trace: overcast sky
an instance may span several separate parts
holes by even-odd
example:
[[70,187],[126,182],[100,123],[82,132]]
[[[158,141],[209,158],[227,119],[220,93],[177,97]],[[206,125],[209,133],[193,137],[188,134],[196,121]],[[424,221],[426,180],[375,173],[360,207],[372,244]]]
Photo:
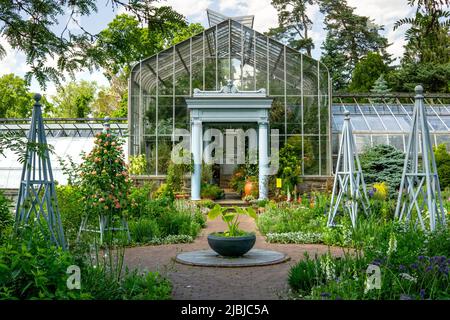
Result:
[[[210,8],[228,16],[255,15],[254,27],[257,31],[264,32],[277,25],[277,16],[276,11],[271,5],[271,0],[161,0],[158,5],[170,5],[176,10],[187,17],[190,23],[198,22],[207,27],[206,9]],[[347,0],[348,4],[356,8],[356,14],[372,17],[376,24],[385,26],[384,34],[392,45],[387,49],[395,58],[401,57],[403,51],[405,26],[393,32],[393,24],[400,18],[413,15],[414,9],[407,5],[407,0]],[[88,17],[82,17],[80,20],[83,27],[91,32],[95,33],[105,28],[118,12],[114,12],[111,7],[106,6],[107,0],[97,0],[99,12]],[[7,56],[0,61],[0,75],[11,73],[23,76],[28,69],[23,53],[12,50],[4,39],[0,38],[0,42],[7,51]],[[314,40],[315,48],[312,54],[314,58],[320,59],[320,48],[326,34],[323,28],[323,17],[316,6],[311,8],[309,14],[314,24],[311,36]],[[91,73],[87,71],[78,73],[76,78],[94,81],[105,86],[107,82],[100,71]],[[46,92],[51,95],[55,93],[55,86],[49,82]],[[32,91],[43,91],[34,80],[31,86]],[[68,16],[61,16],[60,21],[65,24]],[[77,26],[69,26],[75,29]]]

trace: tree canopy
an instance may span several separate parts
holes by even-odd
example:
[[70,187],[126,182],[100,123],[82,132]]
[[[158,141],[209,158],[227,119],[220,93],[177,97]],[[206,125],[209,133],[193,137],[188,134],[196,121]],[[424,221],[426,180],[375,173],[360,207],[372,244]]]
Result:
[[54,115],[58,117],[77,118],[84,118],[92,113],[92,105],[96,98],[97,84],[94,82],[82,81],[78,82],[70,82],[66,85],[58,88],[57,93],[53,98],[55,106],[55,111]]
[[333,79],[333,85],[335,90],[341,90],[349,84],[352,73],[360,59],[365,56],[370,52],[375,52],[382,56],[385,63],[390,63],[390,56],[386,50],[389,45],[387,39],[379,34],[380,31],[384,30],[384,27],[376,25],[369,17],[356,15],[353,8],[349,6],[345,0],[321,0],[321,10],[325,15],[325,28],[327,31],[326,39],[322,47],[322,61],[331,71]]
[[389,70],[388,66],[385,63],[382,56],[377,53],[370,52],[357,63],[353,72],[351,82],[349,88],[350,91],[359,92],[369,92],[372,87],[380,76],[387,73]]
[[[0,35],[8,42],[11,47],[24,53],[26,57],[26,62],[30,67],[30,71],[26,73],[25,80],[29,83],[33,76],[44,89],[48,81],[61,82],[65,70],[71,74],[82,69],[91,68],[88,57],[96,52],[93,48],[98,35],[91,33],[80,25],[77,17],[87,16],[97,12],[97,0],[11,0],[9,1],[0,1]],[[114,10],[124,8],[147,26],[150,32],[170,32],[165,30],[166,22],[183,21],[184,17],[169,7],[158,8],[153,5],[153,0],[140,1],[132,0],[104,0],[103,2]],[[74,32],[68,27],[71,22],[80,26],[80,31]],[[59,23],[68,11],[69,17],[64,26]],[[5,49],[0,44],[0,58],[6,54]],[[50,64],[51,60],[56,60],[56,67]]]
[[[29,87],[24,79],[14,74],[6,74],[0,78],[0,118],[26,118],[31,117],[32,107],[34,103],[33,94],[29,91]],[[44,95],[41,100],[41,103],[43,107],[43,112],[44,116],[52,111],[52,105],[47,100]]]

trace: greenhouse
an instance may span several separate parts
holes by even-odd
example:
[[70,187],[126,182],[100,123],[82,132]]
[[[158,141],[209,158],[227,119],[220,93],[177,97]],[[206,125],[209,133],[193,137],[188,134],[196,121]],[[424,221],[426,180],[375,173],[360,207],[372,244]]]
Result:
[[[176,129],[190,129],[190,121],[186,99],[192,96],[195,89],[203,91],[219,91],[230,79],[238,90],[243,92],[264,89],[268,98],[273,98],[269,119],[270,129],[278,129],[280,145],[287,141],[294,141],[304,147],[305,154],[298,156],[312,160],[302,163],[303,175],[331,175],[330,79],[327,68],[323,64],[288,47],[252,29],[252,17],[228,18],[208,10],[210,26],[204,32],[193,37],[136,64],[131,73],[129,84],[130,100],[129,98],[130,155],[145,154],[149,163],[150,174],[165,175],[173,142],[172,138]],[[220,129],[242,128],[242,125],[221,123]],[[232,173],[231,168],[221,168],[222,172]]]

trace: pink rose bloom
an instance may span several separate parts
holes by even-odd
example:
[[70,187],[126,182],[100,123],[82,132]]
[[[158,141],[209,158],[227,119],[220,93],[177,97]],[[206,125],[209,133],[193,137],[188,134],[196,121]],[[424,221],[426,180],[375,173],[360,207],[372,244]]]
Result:
[[113,146],[117,145],[115,144],[117,143],[113,141],[111,144]]
[[100,198],[99,201],[100,202],[104,202],[106,200],[104,198]]
[[121,207],[120,203],[116,203],[115,206],[116,209],[120,209]]

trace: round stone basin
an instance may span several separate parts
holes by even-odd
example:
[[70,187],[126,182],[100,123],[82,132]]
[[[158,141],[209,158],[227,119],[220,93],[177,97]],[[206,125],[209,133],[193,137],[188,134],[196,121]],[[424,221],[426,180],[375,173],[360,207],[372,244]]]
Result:
[[204,250],[180,253],[176,257],[177,262],[184,264],[196,266],[219,267],[242,267],[263,266],[277,264],[287,261],[291,258],[285,254],[280,252],[260,249],[252,249],[242,256],[238,257],[225,257],[221,256],[212,250]]

